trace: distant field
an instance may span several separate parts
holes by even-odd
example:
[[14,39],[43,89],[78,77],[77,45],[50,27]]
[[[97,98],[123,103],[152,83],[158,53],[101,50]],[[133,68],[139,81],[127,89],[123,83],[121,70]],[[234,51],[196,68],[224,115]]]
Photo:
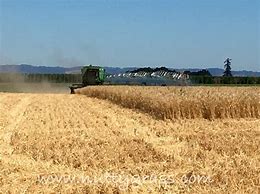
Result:
[[67,83],[50,83],[46,82],[34,83],[24,83],[14,82],[11,82],[7,83],[0,83],[0,92],[22,93],[69,93],[70,91],[68,87],[71,84]]

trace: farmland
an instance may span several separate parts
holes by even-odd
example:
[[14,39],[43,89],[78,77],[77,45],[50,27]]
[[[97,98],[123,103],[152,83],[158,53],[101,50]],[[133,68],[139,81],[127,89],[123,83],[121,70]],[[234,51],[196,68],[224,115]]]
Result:
[[[137,87],[117,86],[86,87],[78,91],[76,95],[63,94],[11,93],[0,93],[0,191],[14,193],[110,193],[233,193],[237,192],[246,193],[255,193],[259,192],[260,156],[259,140],[260,128],[260,88],[248,87],[235,88],[229,87]],[[100,181],[82,181],[82,177],[92,179],[98,178]],[[111,182],[111,174],[116,179]]]
[[256,87],[247,88],[243,87],[239,88],[225,87],[212,88],[208,87],[150,87],[116,86],[113,87],[109,86],[107,87],[87,87],[76,92],[80,94],[83,94],[101,99],[106,99],[128,108],[134,108],[140,110],[160,119],[181,119],[185,118],[189,119],[200,118],[210,119],[227,118],[260,118],[260,88]]

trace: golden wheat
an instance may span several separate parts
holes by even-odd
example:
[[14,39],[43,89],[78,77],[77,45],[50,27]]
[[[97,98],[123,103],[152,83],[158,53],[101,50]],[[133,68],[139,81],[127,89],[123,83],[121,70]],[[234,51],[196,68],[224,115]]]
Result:
[[249,88],[244,87],[240,88],[228,87],[220,87],[216,88],[204,87],[142,87],[120,86],[104,86],[102,87],[88,87],[78,90],[77,93],[86,95],[92,97],[109,100],[124,107],[138,109],[161,119],[181,119],[186,118],[190,119],[199,118],[211,119],[232,118],[260,118],[260,88]]
[[[217,119],[212,121],[198,118],[190,119],[165,120],[155,119],[148,114],[118,106],[111,102],[79,95],[47,94],[0,94],[0,193],[167,193],[257,193],[259,186],[259,175],[260,149],[259,145],[260,119],[253,118],[231,119]],[[49,180],[42,183],[38,177],[63,177],[67,175],[74,177],[102,177],[106,172],[132,176],[136,175],[140,176],[163,175],[172,176],[175,181],[167,187],[163,185],[144,183],[137,186],[128,182],[127,186],[123,191],[120,185],[111,183],[83,184],[79,182],[69,183]],[[141,88],[135,87],[128,90],[129,97],[134,92],[141,95],[145,94],[153,100],[160,96],[162,98],[169,96],[169,90],[175,91],[176,99],[181,103],[181,93],[186,92],[196,96],[206,95],[199,91],[205,88],[188,88],[181,91],[181,88],[157,88],[156,92],[152,92],[151,88]],[[212,182],[200,183],[188,183],[179,181],[182,176],[189,177],[201,175],[211,177]],[[243,88],[233,91],[235,96],[243,96],[242,91],[252,94],[258,90]],[[224,88],[211,88],[212,95],[217,89],[221,93],[227,93],[228,89]],[[125,88],[112,87],[115,93],[126,92]],[[136,104],[137,97],[132,96],[132,104]],[[102,88],[108,90],[105,97],[111,92],[111,88]],[[143,108],[143,103],[136,105],[139,109]],[[146,100],[144,96],[139,98],[139,102]],[[180,113],[177,118],[183,118]],[[190,103],[194,102],[195,96]]]

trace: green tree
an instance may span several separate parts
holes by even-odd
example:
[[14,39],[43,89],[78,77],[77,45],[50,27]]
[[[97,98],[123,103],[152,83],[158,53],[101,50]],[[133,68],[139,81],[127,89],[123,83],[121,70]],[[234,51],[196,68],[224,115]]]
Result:
[[226,77],[232,77],[231,68],[231,60],[233,59],[227,58],[224,62],[224,70],[225,68],[223,76]]

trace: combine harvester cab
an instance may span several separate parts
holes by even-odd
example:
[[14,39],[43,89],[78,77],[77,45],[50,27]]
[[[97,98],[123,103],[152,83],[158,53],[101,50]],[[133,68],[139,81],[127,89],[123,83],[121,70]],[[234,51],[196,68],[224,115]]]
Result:
[[79,83],[73,84],[69,87],[71,91],[71,94],[75,94],[75,89],[76,89],[88,86],[89,85],[101,85],[104,83],[106,75],[105,73],[105,69],[99,66],[95,66],[89,65],[90,66],[86,66],[81,69],[82,79],[82,83]]

